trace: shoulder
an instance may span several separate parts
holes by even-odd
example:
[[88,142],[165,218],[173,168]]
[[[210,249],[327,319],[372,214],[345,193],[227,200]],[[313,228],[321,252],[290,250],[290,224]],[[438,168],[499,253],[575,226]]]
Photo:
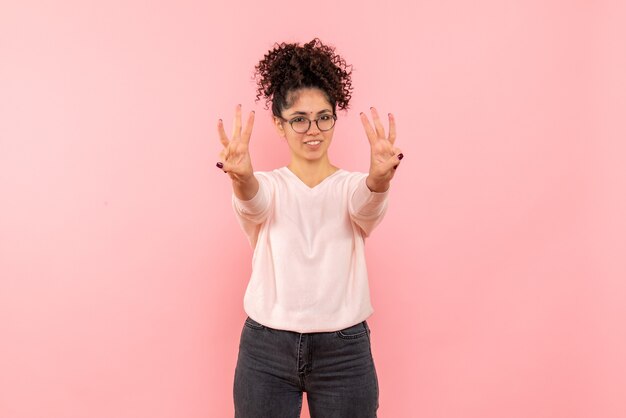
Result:
[[348,178],[354,178],[367,177],[368,173],[357,171],[350,171],[343,169],[339,169],[339,172],[344,176]]
[[268,182],[274,182],[278,179],[284,176],[284,175],[285,174],[281,173],[281,169],[273,169],[275,170],[263,171],[254,171],[254,175],[260,180]]
[[368,175],[368,173],[361,172],[357,171],[351,171],[340,169],[337,174],[337,178],[343,182],[352,186],[356,186],[359,182],[364,180]]
[[254,174],[258,181],[271,190],[281,189],[286,187],[286,185],[291,181],[289,174],[286,170],[289,170],[285,167],[281,167],[276,169],[264,171],[254,171]]

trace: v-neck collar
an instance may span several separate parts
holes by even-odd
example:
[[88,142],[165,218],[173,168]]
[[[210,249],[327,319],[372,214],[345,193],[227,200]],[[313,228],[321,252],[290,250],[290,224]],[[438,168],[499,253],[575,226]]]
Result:
[[316,185],[312,187],[309,186],[305,183],[293,172],[285,165],[282,169],[288,175],[293,177],[299,185],[302,188],[309,191],[313,191],[318,189],[329,179],[334,176],[340,172],[344,170],[340,168],[331,174],[324,178],[321,182]]

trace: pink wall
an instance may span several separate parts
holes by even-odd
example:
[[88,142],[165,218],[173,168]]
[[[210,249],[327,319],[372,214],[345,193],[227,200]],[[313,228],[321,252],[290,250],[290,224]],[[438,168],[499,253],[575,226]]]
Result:
[[253,66],[276,41],[307,41],[316,36],[336,47],[355,68],[352,110],[341,114],[331,152],[332,161],[345,169],[367,171],[370,151],[357,114],[374,104],[382,113],[394,112],[398,122],[398,141],[406,157],[395,179],[387,217],[367,242],[374,314],[369,320],[380,384],[380,418],[623,418],[626,414],[626,238],[626,179],[623,113],[626,108],[626,14],[623,1],[546,1],[315,2],[130,2],[6,1],[0,7],[0,418],[232,417],[232,382],[240,332],[245,316],[242,305],[252,252],[231,211],[228,178],[214,166],[220,148],[214,125],[221,116],[229,128],[235,103],[258,112],[251,148],[255,170],[267,170],[286,164],[288,153],[270,127],[269,112],[254,102]]

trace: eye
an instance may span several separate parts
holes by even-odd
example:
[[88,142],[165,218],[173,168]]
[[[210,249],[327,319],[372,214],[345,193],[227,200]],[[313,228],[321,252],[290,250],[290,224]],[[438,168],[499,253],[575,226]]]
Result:
[[306,120],[305,118],[301,117],[296,117],[291,120],[291,122],[300,123]]
[[327,114],[328,115],[322,115],[320,118],[320,120],[325,121],[331,120],[332,116]]

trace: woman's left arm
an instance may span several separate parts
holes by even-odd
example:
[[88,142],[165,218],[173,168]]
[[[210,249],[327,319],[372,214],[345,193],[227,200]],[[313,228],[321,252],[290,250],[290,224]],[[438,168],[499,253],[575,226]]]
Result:
[[394,146],[396,135],[395,119],[391,113],[389,115],[389,136],[385,137],[385,132],[377,111],[372,107],[371,109],[374,125],[373,129],[368,118],[362,111],[360,115],[361,120],[371,147],[371,157],[369,173],[366,182],[369,189],[373,192],[381,193],[387,190],[399,164],[403,157],[400,149]]

